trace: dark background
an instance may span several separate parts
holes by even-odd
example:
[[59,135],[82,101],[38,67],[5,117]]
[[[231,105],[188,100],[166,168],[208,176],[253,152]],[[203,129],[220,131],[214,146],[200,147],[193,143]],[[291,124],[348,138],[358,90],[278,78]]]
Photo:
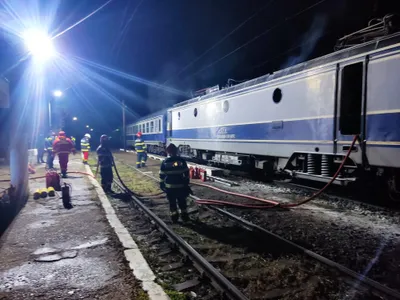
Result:
[[[192,91],[219,84],[224,87],[228,79],[247,80],[331,52],[338,38],[367,26],[369,20],[386,14],[399,12],[399,1],[357,0],[213,0],[113,0],[110,4],[83,22],[54,40],[57,48],[63,54],[63,62],[56,73],[46,75],[46,90],[42,98],[50,98],[52,89],[67,89],[54,110],[62,103],[66,110],[66,134],[77,136],[79,140],[86,130],[84,125],[90,125],[94,139],[103,133],[118,135],[122,120],[120,101],[124,100],[128,108],[127,121],[132,121],[136,118],[189,98]],[[106,2],[98,0],[66,0],[58,1],[39,1],[41,9],[52,5],[55,12],[52,29],[57,33],[70,26]],[[19,46],[3,39],[1,45],[2,57],[1,66],[3,73],[20,58]],[[12,83],[14,99],[19,94],[17,85],[26,69],[26,61],[5,74]],[[45,130],[45,104],[40,111],[31,113],[42,116],[40,131]],[[78,118],[77,122],[71,122],[73,116]],[[166,85],[166,89],[155,85]]]

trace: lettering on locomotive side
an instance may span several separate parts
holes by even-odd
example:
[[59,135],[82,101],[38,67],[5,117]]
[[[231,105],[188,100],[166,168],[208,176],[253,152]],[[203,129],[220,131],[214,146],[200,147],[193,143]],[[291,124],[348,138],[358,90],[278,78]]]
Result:
[[216,135],[218,139],[235,139],[235,134],[229,134],[229,131],[227,127],[221,127],[216,131]]

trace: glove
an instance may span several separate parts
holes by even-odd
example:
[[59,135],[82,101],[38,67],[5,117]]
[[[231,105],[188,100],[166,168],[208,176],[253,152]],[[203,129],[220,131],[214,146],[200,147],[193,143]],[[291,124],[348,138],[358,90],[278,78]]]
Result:
[[165,185],[165,183],[164,182],[160,182],[160,189],[165,192],[166,192]]

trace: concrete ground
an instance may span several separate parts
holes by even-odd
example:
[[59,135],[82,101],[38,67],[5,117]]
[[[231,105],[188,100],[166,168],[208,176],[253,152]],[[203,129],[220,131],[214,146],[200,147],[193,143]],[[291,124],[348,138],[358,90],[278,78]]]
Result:
[[[108,223],[94,187],[85,175],[73,174],[64,181],[72,185],[72,203],[75,207],[70,210],[65,210],[58,196],[35,200],[31,196],[28,202],[0,240],[0,299],[111,299],[115,300],[130,299],[148,299],[129,268],[123,254],[123,248]],[[70,156],[69,171],[87,171],[82,163],[80,155]],[[31,195],[37,188],[45,188],[45,179],[30,180]],[[44,174],[44,165],[36,166],[37,174]],[[58,168],[58,160],[54,165]]]

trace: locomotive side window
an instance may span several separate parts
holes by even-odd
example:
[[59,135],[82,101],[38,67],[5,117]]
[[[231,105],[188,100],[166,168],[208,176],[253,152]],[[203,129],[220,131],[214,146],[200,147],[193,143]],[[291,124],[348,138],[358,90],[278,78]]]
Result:
[[272,95],[273,101],[275,103],[279,103],[281,101],[282,97],[282,93],[281,89],[277,88],[276,88],[273,93],[273,97]]
[[223,110],[226,114],[228,112],[229,108],[229,103],[226,99],[223,103]]
[[178,114],[178,120],[180,120],[181,115],[179,111]]
[[363,63],[361,62],[346,66],[342,69],[340,100],[340,108],[339,129],[342,135],[348,135],[359,134],[361,131],[361,119],[362,101],[363,79]]
[[197,108],[194,108],[194,116],[197,117],[198,113],[198,112]]

